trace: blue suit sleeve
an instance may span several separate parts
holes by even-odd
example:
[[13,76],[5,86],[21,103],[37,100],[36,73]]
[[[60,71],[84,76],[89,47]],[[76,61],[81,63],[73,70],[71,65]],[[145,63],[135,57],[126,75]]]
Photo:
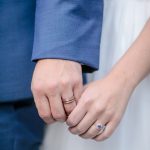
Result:
[[100,40],[103,12],[103,0],[36,0],[36,6],[35,27],[34,44],[33,48],[32,61],[36,61],[40,59],[63,59],[75,61],[81,63],[82,65],[83,72],[92,72],[99,69],[99,50]]

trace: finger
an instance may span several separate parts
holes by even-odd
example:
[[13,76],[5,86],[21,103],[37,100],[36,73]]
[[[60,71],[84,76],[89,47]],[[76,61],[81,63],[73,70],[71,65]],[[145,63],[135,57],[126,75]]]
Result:
[[79,122],[83,119],[87,112],[87,110],[82,102],[82,100],[80,101],[79,99],[80,102],[78,104],[69,116],[66,122],[69,127],[73,127],[77,125],[78,123],[79,125]]
[[73,91],[71,85],[67,84],[66,86],[65,84],[65,88],[64,86],[62,90],[61,89],[62,93],[61,96],[62,94],[62,99],[66,114],[69,115],[73,110],[76,106],[76,102]]
[[107,124],[105,129],[103,133],[93,138],[95,141],[101,141],[105,140],[111,136],[117,125],[117,122],[111,121],[113,122],[110,122]]
[[91,126],[91,124],[92,126],[95,121],[96,121],[97,117],[96,119],[96,114],[92,112],[88,112],[78,125],[74,127],[70,128],[69,129],[71,133],[80,135],[81,134],[85,133]]
[[76,85],[75,83],[73,90],[76,101],[78,102],[83,92],[83,83],[82,79],[79,83],[78,81]]
[[[67,114],[67,116],[71,113],[76,106],[76,101],[74,97],[74,101],[68,103],[64,102],[63,102],[66,114]],[[66,100],[67,101],[67,98],[66,98],[61,101]],[[68,99],[69,101],[69,98]]]
[[96,126],[102,125],[102,126],[107,124],[109,122],[108,118],[102,117],[101,118],[94,122],[94,124],[87,130],[88,131],[83,134],[79,136],[81,136],[81,137],[86,139],[93,138],[98,135],[102,133],[103,131],[103,129],[100,129]]
[[50,124],[54,122],[54,120],[52,116],[50,107],[49,102],[46,96],[42,95],[44,96],[36,95],[34,95],[34,99],[36,107],[38,111],[39,116],[48,124]]
[[62,97],[58,94],[55,95],[47,94],[48,98],[50,102],[50,105],[53,118],[58,121],[64,122],[66,120],[66,116],[65,112],[61,98]]

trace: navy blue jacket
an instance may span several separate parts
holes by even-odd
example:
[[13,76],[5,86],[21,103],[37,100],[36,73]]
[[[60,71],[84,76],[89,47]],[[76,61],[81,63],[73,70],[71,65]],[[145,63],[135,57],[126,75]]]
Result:
[[72,60],[81,63],[84,72],[93,72],[99,68],[99,48],[101,29],[102,22],[103,2],[102,0],[0,0],[0,101],[12,101],[24,99],[32,97],[30,87],[32,75],[35,63],[31,62],[31,56],[33,61],[37,62],[36,61],[40,59],[47,58],[54,58]]

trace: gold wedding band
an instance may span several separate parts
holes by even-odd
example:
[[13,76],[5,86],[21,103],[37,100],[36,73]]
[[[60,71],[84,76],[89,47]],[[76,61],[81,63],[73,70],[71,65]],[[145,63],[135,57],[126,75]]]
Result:
[[64,104],[68,104],[74,102],[75,101],[75,97],[73,95],[72,97],[68,99],[64,99],[62,98]]

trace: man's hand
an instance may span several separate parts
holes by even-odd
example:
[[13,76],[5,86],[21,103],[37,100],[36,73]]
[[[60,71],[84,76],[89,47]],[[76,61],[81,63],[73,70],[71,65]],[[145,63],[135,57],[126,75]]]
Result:
[[38,61],[35,68],[32,81],[31,88],[34,98],[37,109],[40,116],[46,123],[51,123],[55,121],[55,120],[60,121],[64,121],[67,119],[66,116],[69,115],[76,105],[76,100],[71,103],[67,104],[63,103],[63,100],[67,100],[74,96],[75,100],[79,99],[82,92],[83,87],[82,78],[82,73],[81,66],[79,63],[67,60],[53,59],[44,59]]

